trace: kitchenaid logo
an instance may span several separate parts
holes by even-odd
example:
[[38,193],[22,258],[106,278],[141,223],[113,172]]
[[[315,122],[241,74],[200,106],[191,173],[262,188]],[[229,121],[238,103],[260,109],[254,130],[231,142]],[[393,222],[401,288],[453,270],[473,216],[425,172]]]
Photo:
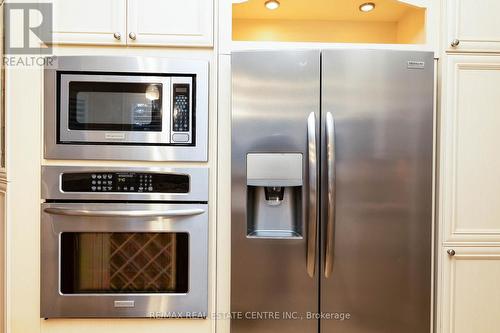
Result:
[[48,55],[52,53],[52,47],[53,13],[52,3],[4,3],[4,17],[5,21],[4,28],[5,43],[3,64],[6,66],[42,66],[51,65],[55,58],[47,58],[42,55]]

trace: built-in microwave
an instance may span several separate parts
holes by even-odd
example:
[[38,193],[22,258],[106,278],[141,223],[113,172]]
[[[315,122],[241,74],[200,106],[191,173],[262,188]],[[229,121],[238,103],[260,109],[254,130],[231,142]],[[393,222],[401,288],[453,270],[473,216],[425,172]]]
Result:
[[45,69],[44,85],[45,90],[44,113],[44,143],[45,159],[86,159],[207,161],[208,123],[208,63],[203,61],[139,57],[63,56],[55,58],[54,65]]

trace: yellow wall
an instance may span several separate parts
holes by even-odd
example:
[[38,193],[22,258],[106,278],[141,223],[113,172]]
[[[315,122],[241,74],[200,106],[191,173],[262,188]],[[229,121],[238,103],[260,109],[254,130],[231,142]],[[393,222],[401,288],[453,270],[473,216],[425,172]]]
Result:
[[408,10],[402,17],[399,21],[397,25],[397,43],[404,44],[424,44],[426,40],[425,36],[426,32],[426,28],[425,15],[426,13],[424,9],[420,9],[418,10]]
[[248,41],[272,41],[295,42],[328,42],[351,43],[397,43],[397,22],[367,22],[343,21],[290,20],[247,19],[233,19],[233,40]]

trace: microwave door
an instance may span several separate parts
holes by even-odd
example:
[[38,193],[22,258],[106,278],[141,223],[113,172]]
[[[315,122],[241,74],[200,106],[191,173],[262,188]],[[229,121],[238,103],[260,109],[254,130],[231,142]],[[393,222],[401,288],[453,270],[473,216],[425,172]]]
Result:
[[112,143],[133,144],[170,144],[171,77],[149,76],[101,75],[81,74],[60,74],[60,80],[61,92],[59,118],[59,141],[67,143],[102,144]]

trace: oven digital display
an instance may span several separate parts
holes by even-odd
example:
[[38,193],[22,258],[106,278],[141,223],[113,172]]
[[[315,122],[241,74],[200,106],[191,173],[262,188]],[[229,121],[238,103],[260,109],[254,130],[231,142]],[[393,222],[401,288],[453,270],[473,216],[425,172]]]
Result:
[[64,192],[101,192],[124,193],[189,193],[189,176],[187,175],[160,173],[115,172],[87,172],[85,173],[64,173],[62,176],[62,183],[61,187]]

